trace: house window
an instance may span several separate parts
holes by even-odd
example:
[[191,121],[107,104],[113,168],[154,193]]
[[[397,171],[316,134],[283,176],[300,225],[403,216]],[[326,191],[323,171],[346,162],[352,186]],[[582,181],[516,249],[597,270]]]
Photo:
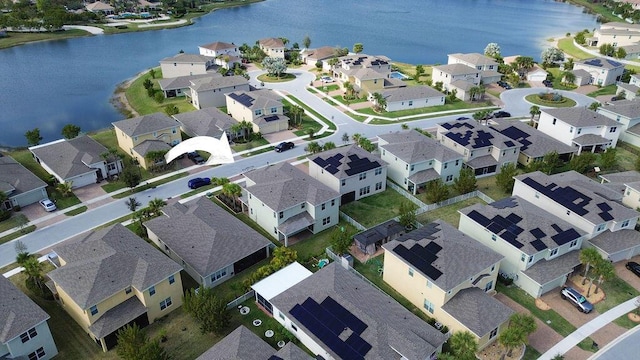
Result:
[[573,127],[570,127],[570,133],[573,133]]
[[568,210],[566,211],[566,215],[570,215],[571,212]]
[[331,218],[329,217],[327,217],[323,219],[323,226],[326,225],[330,224],[331,222]]
[[557,120],[557,119],[554,118],[552,122],[552,125],[555,125]]
[[530,263],[533,261],[534,257],[535,256],[530,256],[528,260],[529,264]]
[[283,211],[279,212],[279,218],[282,219],[283,217],[283,212],[281,212]]
[[432,303],[426,299],[424,299],[424,303],[423,305],[426,310],[433,314],[434,312],[434,307],[433,303]]
[[138,139],[138,138],[136,135],[134,138],[134,141],[137,141]]
[[598,226],[597,231],[601,231],[604,230],[606,224],[602,224]]
[[448,175],[446,178],[446,182],[449,182],[453,180],[453,175]]
[[537,192],[534,194],[535,198],[539,198],[539,193]]
[[569,247],[571,248],[576,246],[577,244],[577,240],[573,240],[573,242],[572,240]]
[[487,283],[484,290],[485,290],[485,292],[491,291],[493,288],[493,281],[491,281]]
[[625,220],[621,225],[621,227],[627,227],[629,224],[629,220]]
[[555,248],[551,250],[550,253],[549,257],[553,257],[553,256],[557,255],[558,251],[558,250],[559,249]]
[[[458,166],[459,164],[459,160],[460,159],[456,160],[455,165]],[[466,153],[466,150],[465,151]]]
[[258,110],[255,110],[254,114],[256,115],[254,116],[258,116],[262,115],[262,111],[261,109],[257,109]]
[[414,271],[410,266],[408,269],[408,272],[409,276],[413,277]]
[[526,255],[525,254],[521,254],[521,261],[524,262],[525,262],[526,259]]
[[281,312],[279,312],[279,317],[283,320],[285,320],[285,317],[283,313]]
[[323,203],[321,206],[321,210],[325,210],[326,206],[327,205]]
[[368,186],[361,188],[359,191],[359,195],[362,196],[370,193],[370,186]]
[[41,347],[36,350],[36,351],[29,354],[28,355],[29,360],[37,360],[42,358],[45,357],[45,352],[43,347]]
[[217,271],[210,276],[211,283],[212,282],[214,282],[218,280],[227,275],[227,269],[225,268],[221,270],[219,270]]
[[90,312],[92,316],[98,314],[98,310],[97,305],[93,305],[95,306],[90,307]]
[[149,292],[150,296],[153,296],[156,292],[155,288],[156,287],[152,286],[149,288]]
[[23,344],[36,336],[37,336],[37,332],[35,328],[32,328],[27,331],[21,334],[20,337]]
[[618,127],[611,127],[609,131],[611,133],[612,133],[616,132],[617,128]]
[[169,284],[171,284],[175,283],[175,277],[176,276],[172,275],[170,277],[169,275],[168,281],[169,279]]
[[448,163],[444,163],[444,168],[446,169],[448,167]]
[[125,288],[125,294],[130,294],[132,290],[131,286],[127,286],[129,287]]
[[306,203],[302,203],[301,205],[301,209],[304,209],[306,205]]
[[274,234],[278,234],[278,231],[276,227],[274,227]]
[[168,297],[168,298],[160,302],[160,310],[163,310],[172,305],[172,302],[171,297]]
[[405,170],[408,170],[409,166],[407,163],[405,166]]
[[491,268],[490,272],[493,272],[495,270],[495,266],[494,264]]
[[427,278],[426,285],[428,288],[432,288],[432,282],[430,282]]
[[332,207],[335,206],[335,199],[332,199],[331,201],[331,205]]
[[581,130],[583,129],[579,128],[577,130],[577,134],[581,134]]
[[382,182],[379,182],[375,184],[375,190],[377,191],[382,189]]
[[346,179],[342,179],[341,184],[343,186],[347,185],[346,184]]
[[381,175],[382,173],[382,168],[376,168],[374,174],[375,175]]
[[413,105],[413,101],[409,101],[408,104],[408,106],[412,106]]
[[116,166],[115,163],[110,163],[108,164],[107,165],[107,170],[110,171],[116,170]]
[[296,326],[295,326],[292,322],[291,327],[294,331],[297,331],[298,330]]
[[173,128],[172,131],[173,134],[176,134],[177,132],[176,128]]
[[490,337],[488,338],[492,339],[497,336],[498,330],[497,326],[496,328],[494,328],[490,333]]
[[277,113],[278,110],[277,107],[272,107],[270,110],[272,114]]
[[360,173],[359,176],[359,180],[363,180],[366,179],[366,172],[364,173]]
[[491,239],[494,241],[498,240],[497,239],[496,235],[494,234],[492,234]]

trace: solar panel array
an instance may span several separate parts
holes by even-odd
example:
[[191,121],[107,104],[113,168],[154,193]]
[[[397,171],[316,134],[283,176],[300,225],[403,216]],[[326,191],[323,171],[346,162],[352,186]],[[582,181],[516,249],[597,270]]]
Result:
[[397,255],[404,259],[415,268],[417,269],[434,281],[438,279],[443,273],[432,265],[434,261],[438,259],[437,253],[442,249],[439,245],[431,241],[427,245],[423,246],[417,243],[416,243],[409,249],[402,244],[398,244],[393,250]]
[[264,120],[267,122],[275,121],[279,119],[279,116],[277,115],[273,115],[265,117],[264,116]]
[[479,130],[476,132],[476,136],[472,139],[474,140],[474,145],[472,145],[472,148],[480,148],[490,146],[492,145],[491,139],[495,138],[492,134],[483,130]]
[[609,221],[614,219],[614,217],[609,213],[612,209],[613,210],[610,206],[610,205],[605,202],[603,202],[596,205],[603,212],[598,213],[599,216],[605,221]]
[[446,122],[439,125],[448,130],[450,130],[453,128],[458,128],[465,127],[469,129],[474,129],[475,127],[471,124],[467,122],[458,122],[452,123]]
[[585,195],[570,186],[561,187],[554,183],[550,183],[549,185],[545,186],[539,183],[530,177],[526,177],[521,181],[537,191],[538,191],[568,209],[581,216],[586,215],[589,211],[585,208],[593,199]]
[[349,176],[357,174],[380,167],[380,163],[377,161],[372,161],[365,157],[361,158],[354,154],[349,155],[345,160],[343,154],[339,153],[325,159],[319,156],[312,161],[332,174],[336,174],[344,160],[348,168],[344,172]]
[[[510,126],[498,132],[504,135],[511,139],[516,141],[522,144],[521,151],[524,151],[533,143],[527,139],[531,136],[531,135],[522,130],[513,126]],[[509,146],[511,145],[504,143]]]
[[344,157],[344,154],[339,153],[335,155],[325,159],[319,156],[314,159],[313,158],[313,162],[330,173],[335,175],[339,170],[340,165],[341,167],[341,161]]
[[[339,356],[339,358],[346,359],[364,359],[366,355],[373,346],[360,336],[368,326],[352,313],[330,297],[325,298],[322,303],[318,303],[313,299],[309,297],[301,304],[296,304],[290,311],[291,315],[310,331],[323,343]],[[339,335],[348,330],[351,330],[351,334],[343,341]]]
[[252,106],[254,99],[254,98],[249,95],[245,93],[240,94],[232,93],[228,95],[233,99],[237,101],[241,104],[246,107],[248,107]]

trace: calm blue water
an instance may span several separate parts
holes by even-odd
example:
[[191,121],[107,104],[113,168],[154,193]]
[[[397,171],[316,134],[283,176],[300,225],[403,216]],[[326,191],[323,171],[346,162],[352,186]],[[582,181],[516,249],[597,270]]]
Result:
[[457,52],[482,52],[488,42],[498,42],[504,55],[523,55],[537,57],[546,46],[545,39],[560,34],[598,27],[594,17],[583,13],[581,8],[569,4],[547,0],[303,0],[268,0],[251,6],[221,10],[198,19],[194,25],[177,29],[91,37],[30,44],[0,51],[0,125],[4,125],[0,137],[0,145],[17,146],[26,145],[24,132],[39,126],[45,142],[59,138],[61,129],[67,123],[78,124],[84,132],[104,128],[123,117],[108,103],[117,84],[150,67],[157,66],[160,59],[174,55],[181,50],[196,53],[198,45],[218,41],[253,44],[258,38],[283,36],[299,44],[307,33],[312,41],[311,47],[326,46],[352,47],[355,42],[363,42],[365,53],[388,56],[395,61],[427,64],[446,63],[446,54]]

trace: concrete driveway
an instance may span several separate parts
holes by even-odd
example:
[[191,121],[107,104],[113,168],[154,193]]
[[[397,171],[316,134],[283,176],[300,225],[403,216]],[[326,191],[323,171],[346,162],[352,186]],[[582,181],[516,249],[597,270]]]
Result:
[[[541,299],[560,315],[576,327],[580,327],[586,323],[599,315],[596,310],[595,310],[588,314],[582,312],[569,301],[561,299],[560,288],[557,288],[541,296]],[[576,288],[570,282],[566,285]]]
[[[640,277],[639,277],[625,267],[626,261],[621,261],[614,264],[615,271],[617,276],[621,279],[629,284],[636,289],[640,291]],[[640,263],[640,256],[636,256],[628,261],[632,261]]]

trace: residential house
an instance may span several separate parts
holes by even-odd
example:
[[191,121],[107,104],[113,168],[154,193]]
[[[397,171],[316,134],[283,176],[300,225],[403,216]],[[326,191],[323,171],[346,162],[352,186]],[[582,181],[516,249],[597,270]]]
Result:
[[229,139],[232,140],[238,136],[231,130],[234,125],[239,124],[236,120],[220,110],[214,107],[172,115],[180,124],[182,131],[190,137],[205,136],[213,137],[219,139],[223,133],[227,134]]
[[413,130],[378,135],[378,143],[381,153],[381,157],[388,165],[388,177],[400,186],[411,192],[415,195],[419,189],[435,179],[441,179],[444,183],[451,184],[458,176],[463,164],[463,156],[441,144],[437,141]]
[[432,80],[434,84],[441,82],[443,85],[443,89],[448,92],[456,91],[456,97],[464,101],[470,100],[470,89],[481,84],[481,71],[474,67],[462,64],[448,64],[446,65],[442,65],[434,66],[432,72]]
[[353,236],[354,243],[359,251],[367,255],[373,255],[382,248],[383,245],[392,240],[405,233],[406,228],[397,221],[393,219],[363,231]]
[[180,54],[160,60],[160,64],[163,78],[170,78],[182,76],[189,76],[207,74],[208,70],[215,64],[212,58],[197,54],[178,53]]
[[231,69],[237,64],[241,64],[241,54],[238,47],[234,43],[214,42],[209,44],[198,46],[200,55],[214,58],[214,63],[226,69]]
[[180,76],[172,78],[168,78],[157,80],[160,88],[166,98],[179,97],[185,96],[190,98],[191,94],[190,86],[192,81],[197,79],[210,78],[218,78],[223,76],[219,73],[213,72],[208,72],[210,73],[196,75]]
[[390,78],[391,70],[391,60],[384,56],[372,56],[364,54],[354,54],[340,57],[338,63],[333,70],[333,76],[340,82],[343,87],[347,81],[351,84],[356,92],[370,97],[374,93],[380,93],[385,90],[394,88],[405,87],[406,85],[401,79]]
[[640,146],[640,99],[634,100],[622,100],[605,104],[597,109],[597,113],[602,115],[617,122],[620,128],[619,133],[619,140],[629,143],[636,146]]
[[[527,71],[526,76],[526,80],[529,81],[541,82],[546,80],[548,73],[537,64],[534,63],[533,67]],[[513,56],[503,57],[504,64],[513,65],[518,57],[521,57],[518,55]]]
[[535,161],[542,161],[545,155],[555,151],[559,155],[559,159],[564,162],[568,162],[573,156],[577,149],[561,142],[548,135],[537,130],[533,127],[524,122],[518,121],[512,121],[501,119],[493,119],[490,128],[499,132],[503,135],[521,144],[518,161],[521,165],[526,166]]
[[385,250],[383,280],[418,308],[454,332],[467,330],[475,336],[480,350],[493,342],[506,327],[513,311],[487,293],[494,293],[499,268],[503,256],[462,233],[442,220],[437,220],[421,228],[405,234],[382,246]]
[[516,195],[486,205],[478,204],[459,210],[460,215],[459,230],[505,257],[500,264],[500,272],[503,276],[513,279],[514,283],[535,298],[565,284],[568,277],[580,264],[579,253],[584,238],[585,232],[576,228],[571,224],[527,201]]
[[[640,92],[640,75],[634,74],[630,76],[629,83],[619,82],[617,83],[616,96],[615,95],[616,101],[625,99],[628,100],[635,100]],[[607,103],[604,105],[609,105],[612,103]],[[640,44],[638,47],[640,48]]]
[[328,360],[339,359],[401,359],[414,360],[435,359],[447,337],[426,323],[392,298],[334,262],[312,274],[296,262],[253,285],[258,304],[268,312],[314,354]]
[[181,267],[145,241],[119,223],[110,227],[83,234],[54,248],[61,266],[47,274],[51,281],[47,284],[62,307],[103,350],[107,351],[117,344],[117,331],[128,324],[135,323],[143,327],[166,315],[182,305],[183,288],[180,275]]
[[594,58],[576,61],[575,61],[573,70],[586,70],[591,76],[589,84],[592,84],[600,86],[605,86],[613,84],[621,80],[624,70],[624,64],[607,58]]
[[[153,10],[160,9],[162,8],[163,4],[162,2],[152,2],[145,0],[138,0],[137,3],[136,9],[140,12],[149,12]],[[151,15],[146,13],[147,17]],[[141,14],[142,17],[145,14]]]
[[630,209],[619,203],[622,199],[622,194],[608,186],[596,182],[574,171],[570,171],[550,176],[536,170],[536,172],[516,176],[513,194],[526,200],[569,223],[577,229],[586,233],[587,245],[592,246],[599,250],[602,256],[614,262],[630,258],[640,253],[640,233],[633,229],[640,215],[637,211]]
[[634,24],[623,22],[608,22],[600,25],[600,28],[594,31],[594,36],[588,40],[587,44],[590,46],[599,46],[605,44],[610,44],[616,47],[621,47],[629,45],[633,45],[640,42],[640,27],[638,24]]
[[328,46],[318,48],[314,49],[303,49],[300,53],[301,59],[305,64],[315,66],[318,61],[322,62],[323,66],[322,67],[323,70],[330,70],[330,67],[328,63],[329,59],[336,57],[336,48]]
[[253,132],[259,132],[263,134],[267,134],[287,130],[289,126],[289,118],[284,115],[284,108],[281,97],[272,90],[264,89],[252,91],[236,91],[225,94],[227,110],[230,115],[239,122],[247,121],[253,124]]
[[634,60],[640,58],[640,46],[639,42],[634,44],[623,46],[619,46],[619,48],[623,49],[626,55],[625,55],[624,59],[629,60]]
[[53,358],[59,354],[47,322],[51,317],[26,295],[3,276],[0,276],[0,329],[0,359],[32,359],[47,360]]
[[99,182],[108,177],[119,174],[123,168],[122,160],[118,159],[111,159],[102,157],[109,152],[105,147],[87,135],[82,135],[72,139],[61,139],[49,143],[33,146],[29,148],[37,162],[60,183],[71,182],[74,189]]
[[479,125],[476,121],[468,120],[452,121],[438,124],[436,137],[441,144],[463,156],[465,166],[472,169],[476,176],[487,176],[499,173],[502,166],[511,163],[515,164],[518,160],[521,144],[486,126]]
[[273,243],[204,196],[199,198],[183,203],[175,203],[162,209],[163,216],[155,218],[144,223],[150,240],[176,262],[180,264],[191,277],[203,287],[215,287],[256,263],[267,258],[269,253],[269,248]]
[[[577,86],[581,86],[588,85],[592,83],[592,77],[591,73],[584,69],[574,69],[570,70],[573,75],[574,75],[574,79],[573,84]],[[566,77],[563,76],[562,81],[566,83],[567,81]]]
[[163,113],[152,113],[154,114],[145,115],[112,123],[114,127],[119,147],[134,158],[143,168],[147,169],[152,166],[164,164],[164,158],[155,161],[147,158],[147,154],[152,152],[167,151],[173,146],[178,145],[181,141],[180,124],[174,119]]
[[265,53],[267,57],[278,58],[285,59],[285,45],[281,38],[266,38],[258,40],[258,44],[261,50]]
[[[417,86],[403,87],[386,90],[381,93],[382,97],[386,100],[385,110],[390,111],[395,111],[412,109],[443,105],[445,104],[445,95],[442,93],[428,86],[419,85]],[[374,104],[376,102],[374,98],[373,100]]]
[[454,54],[448,54],[448,64],[462,64],[476,69],[480,71],[481,80],[483,84],[487,84],[494,83],[500,80],[502,76],[502,74],[498,72],[498,62],[493,58],[477,53],[456,53]]
[[263,360],[267,359],[280,360],[312,360],[313,358],[293,343],[289,342],[277,351],[261,338],[242,324],[233,331],[201,355],[195,360]]
[[309,165],[309,175],[342,195],[341,200],[341,205],[372,195],[386,191],[387,164],[378,157],[356,145],[351,145],[330,150],[310,156]]
[[37,202],[48,197],[46,189],[47,184],[22,165],[9,156],[0,154],[0,192],[3,192],[7,197],[4,203],[0,203],[0,209],[5,209],[10,210],[16,207],[23,207]]
[[85,5],[86,10],[93,13],[97,14],[108,15],[113,15],[115,12],[115,8],[109,4],[101,2],[102,1],[96,1],[92,3],[90,3]]
[[287,162],[277,164],[254,170],[245,173],[246,183],[241,200],[248,216],[276,239],[283,242],[288,247],[288,237],[307,230],[314,234],[318,233],[335,225],[339,222],[340,194]]
[[622,125],[615,121],[601,114],[584,107],[577,108],[543,108],[539,116],[537,129],[542,132],[567,145],[577,148],[577,155],[580,155],[583,151],[594,152],[601,152],[605,150],[609,147],[615,147],[621,132]]
[[622,194],[622,204],[632,209],[640,209],[640,172],[636,171],[623,171],[625,172],[611,173],[598,176],[602,179],[601,183]]
[[196,109],[201,109],[211,107],[221,107],[226,106],[226,94],[237,91],[249,91],[250,87],[247,79],[242,76],[234,76],[217,77],[191,80],[190,88],[192,103]]

